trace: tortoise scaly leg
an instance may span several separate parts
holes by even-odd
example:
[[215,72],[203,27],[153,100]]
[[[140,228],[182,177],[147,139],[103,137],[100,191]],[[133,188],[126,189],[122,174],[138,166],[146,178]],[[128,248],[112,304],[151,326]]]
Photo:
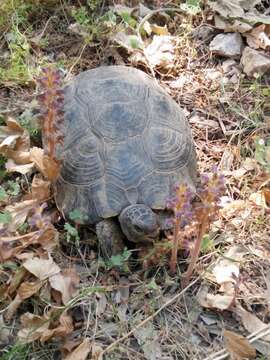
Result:
[[124,249],[124,236],[119,225],[112,219],[105,219],[101,221],[96,225],[96,233],[99,241],[99,245],[101,250],[102,255],[104,259],[108,259],[112,256],[122,253]]

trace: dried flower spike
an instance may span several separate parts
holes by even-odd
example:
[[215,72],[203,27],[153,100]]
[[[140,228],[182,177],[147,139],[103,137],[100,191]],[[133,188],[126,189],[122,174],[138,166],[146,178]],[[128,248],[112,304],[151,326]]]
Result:
[[215,168],[211,177],[202,174],[201,180],[202,186],[197,192],[200,202],[194,204],[194,218],[197,224],[197,235],[193,250],[192,250],[190,262],[186,273],[184,274],[185,280],[184,282],[187,283],[193,271],[199,256],[202,240],[204,235],[208,232],[210,225],[216,218],[219,208],[219,201],[225,190],[224,177],[223,175],[218,174]]
[[43,93],[38,97],[39,104],[42,112],[41,114],[42,122],[42,134],[44,151],[47,156],[52,159],[56,161],[57,160],[56,151],[57,145],[63,143],[63,135],[61,129],[63,122],[63,112],[62,110],[64,99],[63,89],[61,87],[61,76],[60,71],[51,68],[47,68],[42,70],[42,75],[37,81]]
[[171,257],[170,264],[170,269],[173,274],[176,270],[177,256],[181,235],[181,231],[183,231],[184,227],[192,221],[193,213],[192,204],[192,200],[194,196],[193,192],[189,189],[187,185],[182,184],[180,185],[175,185],[174,190],[175,192],[173,196],[168,200],[167,204],[167,208],[173,211],[174,215],[173,223],[173,244]]

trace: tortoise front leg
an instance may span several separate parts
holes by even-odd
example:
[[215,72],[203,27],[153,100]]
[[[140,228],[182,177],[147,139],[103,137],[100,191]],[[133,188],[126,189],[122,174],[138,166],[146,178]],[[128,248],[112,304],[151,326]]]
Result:
[[99,245],[101,250],[102,255],[107,261],[111,256],[119,254],[123,252],[124,248],[124,236],[119,225],[112,219],[104,219],[96,225],[96,233],[99,241]]

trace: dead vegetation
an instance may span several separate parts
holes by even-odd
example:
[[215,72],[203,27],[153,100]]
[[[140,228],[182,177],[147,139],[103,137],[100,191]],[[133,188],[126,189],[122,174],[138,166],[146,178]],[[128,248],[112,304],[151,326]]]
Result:
[[[269,211],[270,202],[269,77],[269,3],[265,1],[236,1],[220,0],[212,3],[205,1],[110,2],[100,1],[14,1],[1,4],[0,29],[4,29],[0,41],[0,116],[2,123],[0,130],[0,297],[0,335],[1,359],[198,359],[218,360],[230,357],[237,359],[268,359],[270,355],[269,307],[270,303],[270,244]],[[138,257],[130,248],[107,263],[100,257],[94,229],[80,225],[82,216],[75,208],[68,223],[59,213],[53,200],[53,184],[59,165],[53,145],[61,139],[58,131],[43,130],[60,115],[61,91],[53,88],[60,101],[53,106],[36,79],[42,77],[41,68],[49,68],[50,74],[67,83],[78,72],[104,64],[127,64],[142,69],[155,78],[183,108],[192,127],[201,173],[211,173],[214,165],[224,175],[226,191],[220,198],[220,210],[200,239],[200,255],[188,286],[183,288],[183,274],[188,268],[190,247],[178,247],[178,262],[171,260],[171,270],[176,270],[174,275],[169,271],[170,235],[153,249],[143,249]],[[231,56],[210,44],[215,36],[226,32],[240,34],[240,54]],[[243,58],[243,46],[250,49],[250,58]],[[40,128],[45,135],[42,143]]]

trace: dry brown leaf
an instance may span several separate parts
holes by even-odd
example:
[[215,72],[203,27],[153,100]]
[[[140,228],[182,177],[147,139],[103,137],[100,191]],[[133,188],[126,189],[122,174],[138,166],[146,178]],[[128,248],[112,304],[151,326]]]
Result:
[[48,330],[50,323],[50,322],[47,318],[35,315],[31,313],[25,313],[20,318],[22,326],[22,329],[20,329],[17,335],[20,342],[25,343],[30,343],[34,341],[39,340],[42,336],[44,332]]
[[34,163],[19,164],[15,163],[15,161],[11,159],[10,159],[6,162],[5,166],[6,170],[10,173],[17,172],[24,175],[30,172],[34,169]]
[[23,263],[23,267],[28,271],[34,275],[40,280],[44,280],[60,272],[60,269],[58,265],[54,262],[52,258],[47,259],[33,258],[34,259],[30,259]]
[[30,155],[29,151],[30,145],[30,140],[28,132],[21,127],[13,118],[8,118],[6,122],[6,126],[0,126],[0,153],[4,155],[8,158],[8,162],[6,164],[6,168],[8,172],[18,172],[22,174],[26,174],[33,169],[33,165],[30,159]]
[[59,243],[59,234],[58,232],[52,224],[48,224],[46,228],[39,232],[39,234],[35,241],[35,243],[39,243],[42,247],[45,250],[49,251],[49,252],[55,248]]
[[63,337],[69,334],[73,331],[73,327],[72,318],[65,312],[59,317],[58,324],[53,328],[49,328],[52,327],[51,321],[56,317],[52,312],[43,316],[39,316],[29,313],[23,314],[21,317],[22,329],[18,332],[18,336],[19,340],[23,343],[29,343],[34,341],[39,340],[43,343],[53,337]]
[[[11,216],[11,220],[7,226],[7,230],[11,232],[15,232],[18,227],[24,223],[27,217],[30,210],[37,204],[36,200],[26,200],[24,201],[7,206],[6,205],[5,211],[9,212]],[[4,224],[0,224],[0,230],[3,229]]]
[[37,168],[48,180],[52,181],[56,179],[58,177],[60,166],[59,162],[55,161],[55,160],[50,158],[46,155],[44,154],[44,150],[36,147],[34,147],[30,149],[30,158]]
[[16,296],[13,301],[9,304],[6,315],[5,316],[6,320],[10,321],[15,314],[18,308],[25,299],[29,298],[35,294],[39,291],[42,285],[42,281],[38,280],[34,282],[31,282],[27,281],[21,284],[18,290],[18,292]]
[[73,269],[67,269],[62,271],[61,272],[61,273],[51,276],[49,279],[50,284],[53,289],[58,291],[60,292],[62,297],[62,301],[64,305],[67,305],[68,303],[76,293],[77,291],[77,287],[79,283],[80,279],[75,270]]
[[249,33],[245,34],[247,41],[248,45],[253,48],[256,49],[266,49],[270,48],[270,25],[268,25],[262,24],[258,26],[253,28]]
[[174,37],[170,36],[160,36],[154,35],[152,42],[145,48],[144,52],[147,59],[151,66],[154,67],[170,68],[174,66],[175,52]]
[[268,208],[265,197],[265,194],[263,190],[261,190],[257,192],[250,195],[249,197],[249,201],[254,203],[256,205],[263,208]]
[[94,360],[102,360],[103,358],[102,351],[103,351],[102,347],[97,344],[98,343],[93,342],[91,348],[91,359]]
[[44,175],[51,181],[53,181],[58,177],[60,168],[60,163],[53,159],[45,155],[44,156],[43,161],[45,173]]
[[89,352],[90,354],[91,348],[90,338],[85,338],[82,343],[65,358],[65,360],[83,360],[87,359]]
[[[269,327],[270,326],[266,324],[261,321],[256,315],[251,313],[247,311],[239,304],[237,304],[236,309],[236,313],[239,315],[246,330],[250,333],[256,332],[264,329],[265,328]],[[261,339],[270,342],[270,335],[266,335]]]
[[32,199],[40,201],[45,201],[49,199],[50,197],[50,182],[45,180],[44,180],[36,175],[33,179],[32,182],[31,191],[31,195]]
[[262,190],[262,191],[264,195],[265,200],[267,205],[270,206],[270,190],[266,188],[265,188],[263,189]]
[[[40,339],[42,343],[47,341],[53,337],[64,337],[71,333],[72,333],[73,329],[74,331],[72,317],[65,312],[60,316],[59,321],[59,325],[53,329],[45,329],[45,330],[40,338]],[[51,317],[53,317],[52,314]]]
[[234,332],[226,330],[225,329],[223,333],[225,345],[232,358],[236,360],[253,359],[256,357],[256,352],[255,348],[252,347],[248,340],[244,337]]
[[10,117],[6,121],[6,126],[0,126],[0,153],[5,154],[9,150],[17,151],[22,152],[28,151],[30,147],[30,138],[28,132],[19,125],[19,123],[14,119]]
[[200,305],[206,308],[212,308],[221,310],[225,310],[230,308],[230,307],[233,303],[235,299],[235,293],[234,289],[230,286],[231,292],[232,293],[225,294],[224,295],[218,294],[215,295],[208,292],[208,287],[206,286],[202,286],[198,292],[197,294],[197,298]]

